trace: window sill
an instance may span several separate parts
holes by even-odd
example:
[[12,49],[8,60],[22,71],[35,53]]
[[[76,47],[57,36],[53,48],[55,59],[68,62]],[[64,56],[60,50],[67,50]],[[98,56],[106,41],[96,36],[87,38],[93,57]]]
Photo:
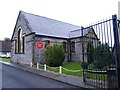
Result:
[[14,53],[17,54],[26,54],[24,53]]

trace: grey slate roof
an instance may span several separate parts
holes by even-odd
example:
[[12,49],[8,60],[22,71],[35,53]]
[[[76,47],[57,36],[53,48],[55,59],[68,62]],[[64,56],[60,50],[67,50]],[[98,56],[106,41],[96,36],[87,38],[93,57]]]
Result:
[[[20,11],[20,13],[24,15],[26,20],[27,20],[28,25],[29,23],[29,27],[30,27],[32,32],[35,32],[36,35],[50,36],[52,37],[65,38],[70,39],[68,38],[80,37],[82,36],[81,27],[76,25],[74,25],[67,23],[56,20],[41,16],[36,15],[29,13],[25,13],[27,12]],[[95,36],[96,35],[93,28],[91,27],[87,28],[84,28],[83,31],[83,36],[87,35],[88,32],[94,32]]]
[[74,25],[59,21],[51,19],[45,17],[32,14],[28,13],[22,11],[21,13],[23,14],[28,22],[30,27],[32,30],[32,32],[35,32],[35,34],[40,35],[51,36],[55,37],[70,38],[70,32],[74,30],[80,29],[80,26]]

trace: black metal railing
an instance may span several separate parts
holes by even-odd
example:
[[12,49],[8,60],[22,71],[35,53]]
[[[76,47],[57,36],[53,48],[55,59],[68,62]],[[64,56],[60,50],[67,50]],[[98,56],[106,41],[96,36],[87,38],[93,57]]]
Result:
[[[114,88],[119,87],[119,77],[120,75],[118,70],[120,70],[119,65],[118,65],[120,61],[119,60],[120,56],[118,54],[120,50],[116,50],[119,49],[120,49],[118,45],[119,43],[117,39],[118,39],[118,36],[115,35],[118,35],[118,26],[116,25],[118,22],[115,14],[112,18],[113,19],[104,20],[95,24],[91,25],[87,27],[85,27],[81,29],[83,37],[84,37],[82,43],[82,49],[83,63],[85,63],[85,61],[87,61],[87,68],[84,68],[83,71],[84,80],[83,81],[87,84],[91,85],[97,88]],[[85,33],[88,32],[90,33]],[[112,79],[112,84],[111,82]],[[87,60],[85,60],[86,58]]]

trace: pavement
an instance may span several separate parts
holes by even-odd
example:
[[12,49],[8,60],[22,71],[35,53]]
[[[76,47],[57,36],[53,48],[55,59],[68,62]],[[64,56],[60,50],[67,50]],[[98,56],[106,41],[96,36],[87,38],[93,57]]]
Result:
[[93,89],[94,87],[87,85],[86,84],[82,82],[82,77],[73,76],[71,75],[61,74],[53,72],[41,70],[42,69],[39,70],[35,69],[32,67],[25,65],[17,64],[13,63],[5,62],[0,61],[1,63],[14,67],[21,69],[26,71],[31,72],[33,73],[44,77],[53,79],[61,82],[76,86],[82,88],[87,88],[91,89],[89,88]]

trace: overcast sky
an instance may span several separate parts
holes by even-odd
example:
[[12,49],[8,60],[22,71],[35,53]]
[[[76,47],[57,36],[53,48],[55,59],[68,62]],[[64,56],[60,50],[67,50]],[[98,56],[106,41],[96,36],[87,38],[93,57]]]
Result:
[[36,14],[42,16],[43,16],[54,19],[65,22],[70,23],[76,25],[82,26],[89,25],[89,23],[94,23],[98,21],[99,20],[105,19],[110,17],[114,14],[117,14],[118,12],[118,1],[120,0],[0,0],[0,40],[5,38],[6,37],[11,38],[15,25],[18,15],[18,14],[20,10],[30,13]]

